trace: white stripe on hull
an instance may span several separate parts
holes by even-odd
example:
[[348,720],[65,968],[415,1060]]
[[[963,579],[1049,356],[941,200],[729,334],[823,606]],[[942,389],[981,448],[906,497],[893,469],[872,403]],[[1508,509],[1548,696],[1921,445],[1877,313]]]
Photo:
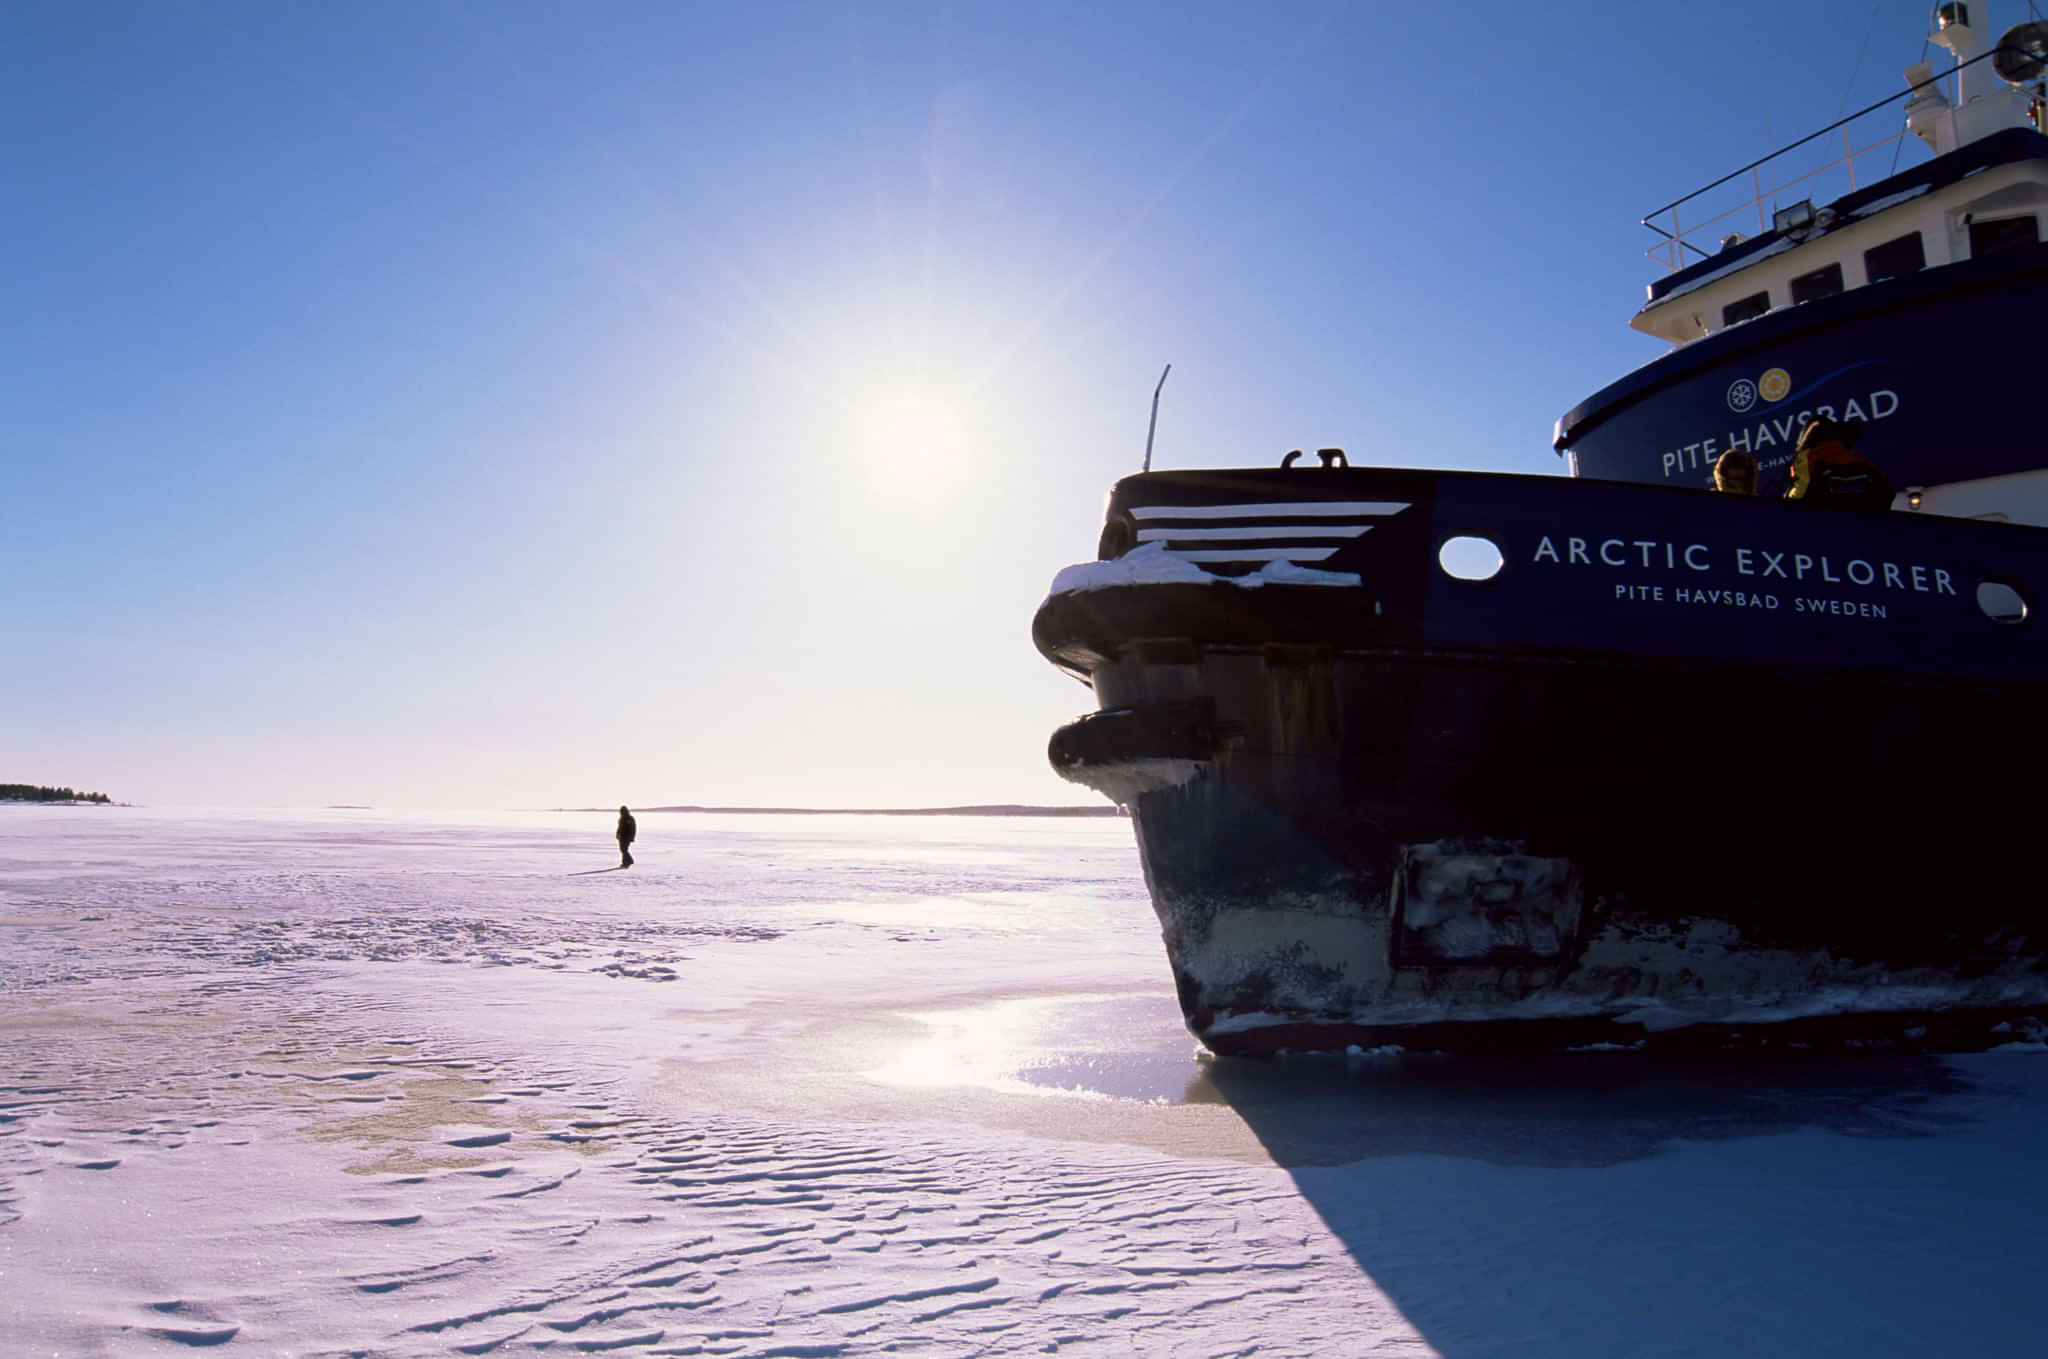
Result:
[[1137,520],[1160,519],[1217,520],[1255,518],[1297,518],[1388,517],[1409,508],[1409,502],[1297,502],[1284,503],[1190,506],[1157,505],[1132,508],[1131,513]]
[[1337,547],[1302,548],[1280,547],[1251,549],[1175,551],[1172,555],[1189,561],[1238,562],[1286,560],[1296,562],[1319,561],[1336,553]]
[[[1409,502],[1290,502],[1200,506],[1134,506],[1131,512],[1139,521],[1155,521],[1137,532],[1139,542],[1163,544],[1172,555],[1193,562],[1229,563],[1314,562],[1328,558],[1344,543],[1370,532],[1371,523],[1319,523],[1314,520],[1385,518],[1409,508]],[[1222,544],[1233,540],[1246,543],[1259,540],[1286,545],[1224,548]],[[1216,524],[1220,521],[1262,519],[1282,521],[1264,524]],[[1180,546],[1214,542],[1215,548]],[[1172,525],[1162,523],[1167,520],[1183,521]]]
[[1247,539],[1349,539],[1359,537],[1372,526],[1320,526],[1274,525],[1268,526],[1193,528],[1142,528],[1137,535],[1139,541],[1181,541]]

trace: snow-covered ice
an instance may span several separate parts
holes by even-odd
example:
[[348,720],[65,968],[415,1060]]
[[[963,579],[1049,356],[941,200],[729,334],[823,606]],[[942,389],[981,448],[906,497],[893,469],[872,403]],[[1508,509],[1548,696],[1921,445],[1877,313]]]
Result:
[[426,818],[353,811],[265,814],[0,806],[0,1352],[8,1355],[589,1353],[769,1356],[1046,1354],[1511,1356],[2036,1354],[2048,1317],[2041,1271],[2048,1069],[2037,1042],[1970,1058],[1789,1054],[1672,1062],[1619,1051],[1500,1063],[1383,1053],[1259,1065],[1207,1060],[1180,1028],[1126,823],[1116,820],[643,815],[635,869],[613,872],[608,816],[554,813]]

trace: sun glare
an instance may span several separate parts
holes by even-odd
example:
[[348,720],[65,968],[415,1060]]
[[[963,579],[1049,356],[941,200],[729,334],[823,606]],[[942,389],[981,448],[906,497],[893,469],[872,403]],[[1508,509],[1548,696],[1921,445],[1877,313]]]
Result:
[[854,404],[851,435],[865,482],[902,507],[923,513],[943,507],[969,477],[977,452],[966,408],[937,389],[924,386],[898,386],[863,394]]
[[897,465],[921,468],[937,461],[963,457],[967,452],[963,421],[952,403],[928,391],[901,388],[872,397],[860,413],[859,437],[864,451]]

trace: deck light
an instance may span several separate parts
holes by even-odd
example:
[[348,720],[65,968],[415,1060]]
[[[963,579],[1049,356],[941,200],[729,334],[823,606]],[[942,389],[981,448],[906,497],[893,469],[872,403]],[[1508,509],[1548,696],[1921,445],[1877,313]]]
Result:
[[1815,223],[1815,210],[1811,199],[1806,199],[1777,210],[1773,216],[1773,229],[1783,234],[1796,237],[1812,229]]
[[1906,497],[1909,508],[1918,511],[1922,506],[1923,488],[1917,487],[1909,487],[1906,491]]

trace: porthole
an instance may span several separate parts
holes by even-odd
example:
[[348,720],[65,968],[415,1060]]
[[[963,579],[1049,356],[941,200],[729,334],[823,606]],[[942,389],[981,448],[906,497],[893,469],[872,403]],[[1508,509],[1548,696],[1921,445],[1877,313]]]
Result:
[[1477,583],[1491,580],[1501,571],[1505,559],[1498,545],[1490,539],[1475,535],[1459,535],[1447,539],[1441,546],[1438,553],[1439,564],[1446,574],[1458,580]]
[[2020,592],[2004,582],[1993,580],[1984,580],[1976,588],[1976,600],[1981,611],[1993,622],[2004,624],[2017,624],[2025,621],[2029,615],[2028,604]]

